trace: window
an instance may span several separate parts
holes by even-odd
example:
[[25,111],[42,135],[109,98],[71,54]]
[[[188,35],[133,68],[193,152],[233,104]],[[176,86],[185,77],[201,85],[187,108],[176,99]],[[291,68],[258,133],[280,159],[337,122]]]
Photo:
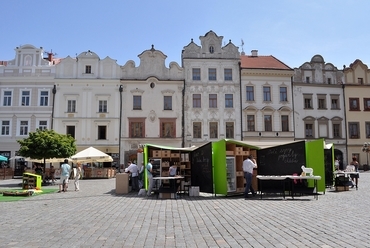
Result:
[[310,83],[310,77],[306,77],[306,83]]
[[305,124],[305,137],[309,138],[313,138],[313,124]]
[[67,108],[67,112],[70,113],[75,113],[76,111],[76,100],[68,100],[67,104],[68,104]]
[[282,115],[281,118],[281,124],[282,130],[283,132],[288,131],[289,131],[289,116],[287,115]]
[[272,131],[272,116],[270,115],[264,115],[264,123],[265,131]]
[[106,134],[107,130],[107,126],[98,126],[98,140],[106,140],[107,136]]
[[30,91],[22,91],[21,96],[21,105],[24,106],[29,106],[30,104]]
[[172,96],[164,96],[164,110],[172,110]]
[[282,102],[286,102],[287,100],[287,87],[280,87],[280,101]]
[[48,96],[49,92],[47,91],[41,91],[40,94],[40,106],[48,106],[48,102],[49,94]]
[[339,104],[339,96],[337,95],[331,95],[331,109],[340,109]]
[[363,78],[358,78],[358,84],[362,85],[363,83]]
[[176,136],[176,119],[168,118],[161,118],[160,121],[160,129],[161,127],[160,133],[160,137],[163,138],[175,138]]
[[254,87],[252,86],[246,86],[246,100],[249,101],[254,101]]
[[247,130],[250,131],[255,131],[255,116],[253,115],[247,115]]
[[217,108],[217,94],[209,94],[209,108]]
[[359,98],[349,98],[350,108],[349,110],[352,111],[356,111],[360,110],[359,107]]
[[226,138],[231,139],[235,138],[234,137],[234,123],[232,122],[226,122]]
[[133,96],[133,110],[140,110],[142,109],[141,96]]
[[314,108],[312,106],[312,95],[304,95],[304,108],[306,109],[310,109]]
[[233,108],[233,94],[225,94],[225,108]]
[[232,69],[224,69],[224,80],[227,81],[232,81]]
[[1,124],[1,135],[5,136],[10,134],[10,121],[2,121]]
[[364,111],[370,111],[370,98],[364,98]]
[[340,131],[340,124],[338,124],[334,123],[333,126],[333,138],[341,138]]
[[28,135],[28,121],[20,121],[20,127],[19,134],[22,135]]
[[92,73],[91,69],[91,65],[86,65],[85,69],[85,73],[87,74],[91,74]]
[[365,128],[366,134],[366,138],[370,138],[370,122],[365,122]]
[[41,122],[41,119],[38,123],[38,129],[42,130],[46,130],[47,128],[47,121],[43,120]]
[[212,55],[214,52],[214,47],[212,46],[209,47],[209,51]]
[[193,138],[196,139],[200,139],[201,137],[201,122],[193,122]]
[[71,136],[71,137],[75,138],[75,126],[66,126],[66,134]]
[[201,108],[201,95],[199,94],[193,94],[193,108]]
[[318,109],[326,109],[326,96],[324,95],[318,95]]
[[327,84],[331,84],[331,78],[327,78]]
[[355,122],[349,122],[349,138],[352,139],[358,139],[360,137],[359,132],[359,123]]
[[201,73],[200,68],[193,68],[192,71],[192,77],[194,81],[198,81],[201,80]]
[[217,78],[216,73],[216,69],[214,68],[209,68],[208,71],[208,76],[210,81],[216,81]]
[[11,104],[12,92],[10,91],[4,91],[4,93],[3,106],[11,106]]
[[132,138],[144,138],[145,136],[145,118],[129,118],[129,137]]
[[268,86],[264,86],[263,89],[263,98],[265,102],[268,101],[268,102],[271,101],[271,96],[270,87]]
[[99,100],[99,111],[97,112],[102,113],[107,113],[107,100]]
[[210,138],[213,139],[217,139],[218,137],[218,123],[216,122],[210,122],[209,124]]

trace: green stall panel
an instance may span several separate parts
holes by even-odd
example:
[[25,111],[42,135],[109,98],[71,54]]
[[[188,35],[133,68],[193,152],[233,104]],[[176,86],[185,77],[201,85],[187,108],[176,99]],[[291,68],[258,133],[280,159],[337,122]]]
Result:
[[[325,192],[325,170],[324,151],[325,147],[324,146],[324,140],[322,139],[317,139],[319,140],[307,141],[306,142],[306,152],[306,165],[304,165],[308,168],[312,168],[313,170],[313,174],[317,176],[321,176],[321,180],[318,180],[317,185],[317,191],[320,192]],[[314,182],[310,179],[309,186],[313,187]]]
[[227,176],[226,159],[226,142],[225,140],[221,140],[216,142],[212,142],[212,157],[214,172],[214,185],[215,192],[213,193],[218,194],[227,195],[227,179],[226,174]]

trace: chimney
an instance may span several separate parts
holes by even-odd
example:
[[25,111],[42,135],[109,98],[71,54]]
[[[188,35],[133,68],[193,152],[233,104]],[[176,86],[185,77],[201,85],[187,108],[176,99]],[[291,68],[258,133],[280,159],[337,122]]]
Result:
[[53,53],[51,52],[48,53],[48,58],[49,62],[52,62],[53,58]]
[[258,50],[253,50],[251,51],[252,57],[258,57]]

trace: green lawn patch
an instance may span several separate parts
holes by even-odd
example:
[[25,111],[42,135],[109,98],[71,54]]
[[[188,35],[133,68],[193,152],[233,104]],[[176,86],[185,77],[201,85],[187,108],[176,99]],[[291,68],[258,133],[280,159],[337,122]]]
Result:
[[37,196],[38,195],[44,194],[57,192],[59,190],[57,189],[42,189],[42,192],[36,192],[34,193],[30,196],[5,196],[4,197],[3,192],[22,192],[25,190],[21,189],[0,189],[0,202],[7,202],[16,201],[28,198]]

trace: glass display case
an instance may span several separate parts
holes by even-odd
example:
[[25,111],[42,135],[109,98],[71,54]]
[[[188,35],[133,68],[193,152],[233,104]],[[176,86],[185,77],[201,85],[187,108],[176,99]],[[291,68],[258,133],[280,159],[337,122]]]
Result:
[[226,157],[227,176],[228,190],[228,192],[232,192],[236,191],[236,178],[235,171],[236,173],[235,162],[235,157]]

